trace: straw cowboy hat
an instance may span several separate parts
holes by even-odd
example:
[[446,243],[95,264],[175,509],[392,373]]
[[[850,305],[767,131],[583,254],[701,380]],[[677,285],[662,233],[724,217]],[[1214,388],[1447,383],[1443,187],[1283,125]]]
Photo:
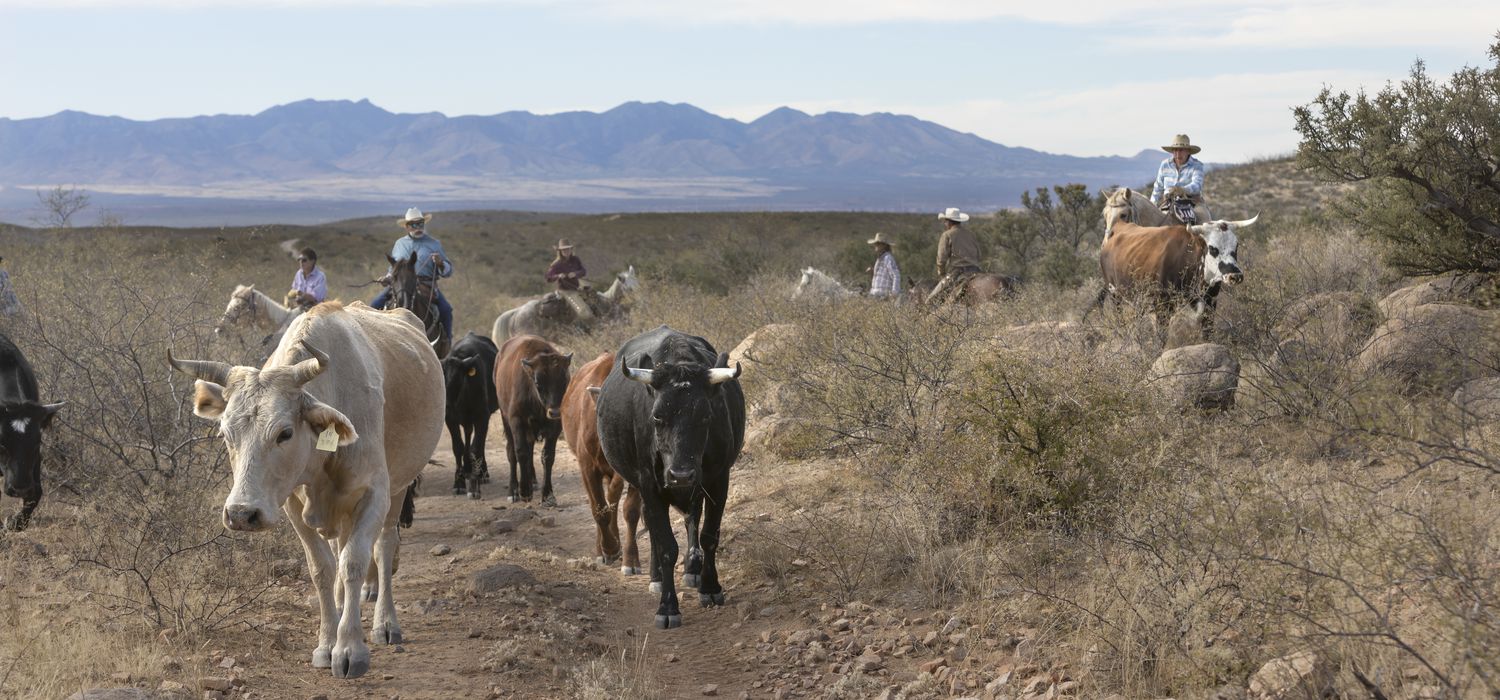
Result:
[[957,208],[951,207],[946,209],[943,213],[938,214],[939,220],[948,220],[960,223],[968,221],[970,217],[968,214],[962,212]]
[[1170,153],[1179,148],[1185,148],[1189,150],[1191,154],[1196,154],[1201,151],[1201,147],[1191,144],[1189,137],[1185,134],[1179,134],[1174,137],[1172,144],[1161,147],[1163,150]]
[[891,241],[887,240],[882,232],[877,232],[873,238],[867,240],[867,245],[884,244],[888,246],[892,246]]
[[409,222],[416,221],[426,222],[432,218],[431,214],[424,215],[418,207],[410,207],[403,218],[398,219],[398,223],[404,225]]
[[555,248],[557,250],[573,249],[575,247],[569,239],[565,238],[560,238]]

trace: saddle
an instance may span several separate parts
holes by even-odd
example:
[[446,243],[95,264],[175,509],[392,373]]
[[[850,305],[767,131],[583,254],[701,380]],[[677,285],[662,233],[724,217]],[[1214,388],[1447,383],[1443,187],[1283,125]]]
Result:
[[1194,225],[1198,223],[1195,205],[1201,204],[1201,196],[1189,195],[1180,188],[1171,188],[1166,194],[1161,205],[1161,210],[1185,225]]

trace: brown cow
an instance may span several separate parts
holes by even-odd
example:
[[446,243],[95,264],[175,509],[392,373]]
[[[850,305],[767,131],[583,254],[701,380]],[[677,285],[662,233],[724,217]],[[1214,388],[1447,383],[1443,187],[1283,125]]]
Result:
[[636,536],[641,514],[640,494],[632,488],[617,474],[604,457],[598,434],[596,412],[596,394],[613,367],[614,354],[606,351],[582,367],[573,377],[564,396],[562,424],[565,437],[578,462],[582,479],[598,531],[596,549],[600,563],[610,563],[621,556],[621,540],[617,512],[620,508],[623,490],[623,508],[626,521],[626,533],[621,571],[625,575],[640,574],[640,566]]
[[1101,248],[1099,259],[1105,286],[1090,306],[1089,311],[1101,304],[1106,297],[1134,293],[1145,295],[1155,306],[1159,332],[1165,332],[1168,320],[1182,301],[1190,301],[1203,328],[1211,329],[1211,316],[1221,286],[1241,282],[1244,276],[1237,262],[1237,228],[1253,225],[1258,217],[1244,221],[1215,221],[1190,227],[1181,225],[1146,227],[1127,221],[1116,221]]
[[568,384],[569,367],[572,354],[560,355],[554,346],[538,336],[523,335],[508,339],[500,348],[494,371],[494,380],[507,441],[507,455],[511,468],[510,501],[531,500],[536,480],[533,455],[535,444],[544,440],[543,455],[544,477],[541,502],[556,505],[552,487],[552,474],[557,440],[560,434],[561,403]]

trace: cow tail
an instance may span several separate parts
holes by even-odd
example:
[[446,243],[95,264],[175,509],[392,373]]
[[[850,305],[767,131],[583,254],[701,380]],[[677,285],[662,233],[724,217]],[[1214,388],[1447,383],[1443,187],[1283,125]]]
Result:
[[416,492],[420,484],[421,478],[417,477],[407,488],[399,519],[399,526],[409,528],[413,526],[415,514],[415,502]]

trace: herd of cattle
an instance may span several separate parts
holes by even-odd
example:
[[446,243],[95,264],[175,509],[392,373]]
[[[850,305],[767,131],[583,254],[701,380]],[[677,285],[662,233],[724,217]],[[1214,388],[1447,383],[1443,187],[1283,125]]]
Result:
[[[392,592],[401,524],[410,524],[415,483],[447,424],[455,459],[454,494],[477,499],[489,474],[484,448],[491,416],[500,412],[507,443],[510,500],[530,501],[538,493],[534,447],[542,443],[541,501],[553,504],[552,471],[558,437],[564,434],[577,459],[598,532],[597,553],[603,563],[622,558],[622,573],[641,573],[635,533],[643,514],[651,546],[650,587],[660,595],[654,623],[664,629],[682,625],[675,581],[678,547],[670,522],[671,507],[684,513],[688,546],[681,584],[696,589],[704,607],[725,603],[715,560],[731,471],[744,443],[746,410],[736,368],[706,340],[661,325],[570,372],[573,357],[538,335],[514,335],[499,344],[470,332],[440,361],[416,315],[405,309],[379,311],[359,303],[326,302],[296,317],[252,287],[237,288],[216,331],[246,319],[281,325],[274,349],[261,367],[167,357],[170,366],[195,378],[192,404],[195,415],[217,422],[229,455],[234,480],[221,514],[226,528],[262,532],[286,517],[303,545],[320,606],[320,626],[311,664],[344,679],[367,673],[371,657],[361,625],[360,601],[375,602],[372,639],[391,645],[402,640]],[[1202,316],[1210,311],[1220,286],[1240,282],[1235,229],[1254,223],[1217,221],[1197,226],[1141,226],[1126,193],[1110,199],[1114,211],[1099,260],[1106,285],[1099,298],[1130,291],[1157,297],[1164,305],[1188,300]],[[13,530],[25,527],[41,496],[41,433],[63,404],[41,404],[34,374],[17,347],[0,335],[0,463],[7,495],[23,498],[22,509],[4,523]],[[619,533],[619,511],[624,510],[627,533]]]

